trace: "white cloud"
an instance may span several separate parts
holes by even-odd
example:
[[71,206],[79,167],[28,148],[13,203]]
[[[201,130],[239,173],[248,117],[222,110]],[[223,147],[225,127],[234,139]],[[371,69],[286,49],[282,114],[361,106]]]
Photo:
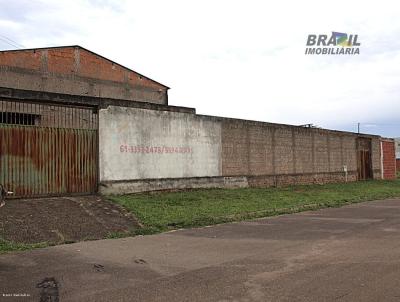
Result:
[[[223,0],[185,1],[181,0],[157,1],[100,1],[42,0],[33,2],[0,0],[0,5],[8,7],[0,16],[0,33],[14,39],[28,47],[38,47],[71,44],[79,44],[149,76],[171,87],[170,104],[196,107],[199,113],[295,124],[312,123],[327,127],[345,128],[358,122],[373,123],[396,119],[400,110],[399,100],[400,56],[400,6],[394,1],[337,1],[333,2],[313,1],[229,1]],[[338,31],[358,34],[362,43],[360,56],[304,56],[306,36],[311,33],[328,33]]]

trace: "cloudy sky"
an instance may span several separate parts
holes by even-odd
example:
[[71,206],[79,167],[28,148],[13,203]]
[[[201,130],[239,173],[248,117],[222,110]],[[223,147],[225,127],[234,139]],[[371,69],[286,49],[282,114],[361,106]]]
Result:
[[[146,75],[170,87],[170,104],[197,108],[197,113],[299,125],[311,123],[326,128],[355,131],[359,121],[362,132],[379,134],[391,137],[400,135],[400,4],[396,1],[308,1],[204,0],[200,1],[168,0],[153,1],[117,0],[36,0],[0,0],[0,49],[14,49],[12,45],[29,48],[78,44]],[[329,56],[305,55],[305,46],[308,34],[329,34],[333,31],[359,35],[360,55],[350,56]]]

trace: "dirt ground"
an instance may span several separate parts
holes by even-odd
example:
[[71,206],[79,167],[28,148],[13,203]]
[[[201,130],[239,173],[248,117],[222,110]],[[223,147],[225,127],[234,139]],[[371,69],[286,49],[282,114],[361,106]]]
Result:
[[14,199],[8,200],[5,206],[0,209],[0,237],[13,242],[22,243],[37,243],[42,242],[57,243],[74,242],[83,240],[98,239],[104,238],[111,233],[134,231],[139,225],[135,218],[129,213],[119,206],[99,196],[84,196],[82,197],[65,197],[34,199]]

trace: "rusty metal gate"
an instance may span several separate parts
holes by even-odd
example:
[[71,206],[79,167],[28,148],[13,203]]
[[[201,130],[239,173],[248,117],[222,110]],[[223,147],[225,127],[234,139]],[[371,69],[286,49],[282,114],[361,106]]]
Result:
[[372,179],[372,169],[371,148],[371,140],[366,138],[358,138],[357,141],[357,154],[358,176],[358,180],[363,180]]
[[58,105],[39,103],[30,103],[19,101],[0,101],[0,182],[17,197],[30,197],[50,195],[83,194],[96,192],[98,181],[98,115],[94,108]]

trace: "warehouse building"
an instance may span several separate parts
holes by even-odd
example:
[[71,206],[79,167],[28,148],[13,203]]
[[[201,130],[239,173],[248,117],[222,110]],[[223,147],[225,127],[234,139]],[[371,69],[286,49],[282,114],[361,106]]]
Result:
[[19,196],[29,197],[33,196],[96,193],[112,194],[188,188],[233,187],[263,187],[299,184],[353,181],[369,179],[395,179],[395,147],[394,140],[371,135],[201,115],[196,114],[195,109],[168,105],[168,87],[79,46],[7,51],[0,52],[0,181]]

